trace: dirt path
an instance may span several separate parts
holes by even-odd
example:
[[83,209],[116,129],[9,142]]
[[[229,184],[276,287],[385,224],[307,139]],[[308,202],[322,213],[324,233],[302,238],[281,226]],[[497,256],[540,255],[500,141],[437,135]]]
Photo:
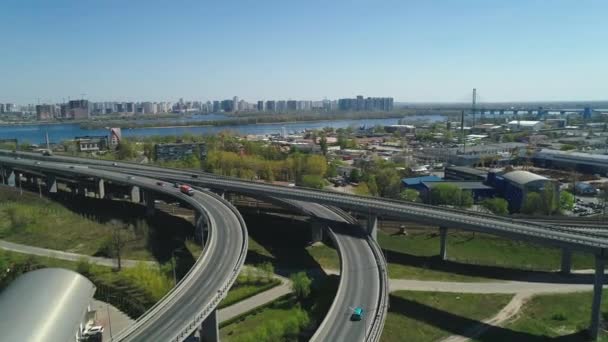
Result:
[[461,335],[453,335],[442,340],[442,342],[463,342],[479,336],[489,329],[496,326],[500,326],[505,323],[516,315],[531,296],[533,295],[529,293],[517,293],[506,306],[501,309],[496,315],[468,329]]

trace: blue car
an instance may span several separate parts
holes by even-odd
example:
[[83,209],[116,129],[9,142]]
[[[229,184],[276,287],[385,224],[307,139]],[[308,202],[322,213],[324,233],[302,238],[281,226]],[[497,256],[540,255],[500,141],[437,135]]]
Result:
[[351,316],[351,320],[354,321],[359,321],[362,319],[363,315],[363,309],[360,307],[355,307]]

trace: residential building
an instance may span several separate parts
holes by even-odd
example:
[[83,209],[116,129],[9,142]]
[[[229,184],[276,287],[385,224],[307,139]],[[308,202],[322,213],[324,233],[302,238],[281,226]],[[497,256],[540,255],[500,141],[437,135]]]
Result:
[[44,104],[42,105],[37,105],[36,108],[37,120],[40,121],[45,121],[50,120],[54,118],[56,112],[55,105]]
[[89,108],[89,104],[88,100],[80,99],[82,100],[75,100],[69,101],[68,106],[68,117],[76,120],[81,119],[88,119],[90,113]]
[[260,101],[262,100],[258,101],[257,102],[257,111],[264,111],[264,101]]
[[157,108],[156,103],[150,102],[144,102],[140,105],[142,105],[142,112],[145,114],[156,114],[157,110]]
[[275,101],[270,100],[266,101],[265,111],[270,112],[275,112],[277,110],[276,105],[276,101]]
[[80,137],[76,137],[75,139],[79,152],[94,152],[107,149],[108,145],[108,140],[107,136],[84,136]]
[[287,110],[290,111],[296,111],[297,109],[297,101],[293,100],[288,100],[286,103]]

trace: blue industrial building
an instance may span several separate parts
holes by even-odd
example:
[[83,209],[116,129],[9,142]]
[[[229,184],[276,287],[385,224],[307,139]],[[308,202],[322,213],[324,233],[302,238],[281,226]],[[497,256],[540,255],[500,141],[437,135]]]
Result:
[[559,199],[559,189],[556,183],[545,177],[526,171],[517,171],[504,173],[497,171],[489,171],[487,183],[495,189],[497,195],[504,198],[509,204],[509,212],[519,212],[526,196],[530,192],[536,192],[540,193],[544,190],[546,186],[550,186],[554,188],[554,193]]
[[481,182],[477,181],[424,181],[422,184],[422,189],[420,192],[420,196],[422,200],[426,203],[430,203],[431,199],[431,192],[434,187],[440,184],[448,184],[453,185],[457,187],[462,191],[470,191],[472,195],[474,202],[478,203],[488,198],[492,198],[495,194],[495,190],[491,187],[486,185]]
[[408,189],[412,189],[420,192],[424,190],[425,188],[423,184],[423,182],[436,182],[441,181],[443,180],[439,177],[432,175],[428,176],[426,176],[410,178],[404,178],[401,180],[403,188]]

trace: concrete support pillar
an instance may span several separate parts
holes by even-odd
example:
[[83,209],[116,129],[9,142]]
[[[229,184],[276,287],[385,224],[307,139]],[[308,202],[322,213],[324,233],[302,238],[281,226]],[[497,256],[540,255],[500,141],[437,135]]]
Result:
[[49,193],[57,193],[58,189],[57,188],[57,184],[56,177],[53,175],[47,175],[46,181],[47,187]]
[[314,243],[323,241],[323,232],[324,224],[319,220],[313,218],[310,220],[311,234],[311,242]]
[[378,219],[377,215],[372,215],[370,214],[367,218],[367,225],[366,230],[367,232],[372,238],[375,242],[377,239],[377,233]]
[[16,175],[14,171],[12,170],[11,170],[7,177],[7,185],[13,187],[17,186],[16,185]]
[[136,203],[140,203],[141,198],[140,193],[140,188],[137,186],[132,186],[130,192],[130,194],[131,202]]
[[217,310],[214,310],[203,322],[201,325],[201,330],[200,334],[202,342],[219,342],[219,328],[217,314]]
[[87,188],[86,190],[85,186],[80,183],[78,183],[77,186],[77,192],[78,196],[85,197],[86,197],[87,193]]
[[105,191],[104,180],[102,179],[98,179],[97,182],[97,194],[98,198],[102,199],[105,198]]
[[572,250],[568,248],[562,248],[561,265],[561,267],[560,272],[565,275],[569,275],[571,273],[572,255]]
[[601,308],[602,294],[604,279],[605,257],[597,255],[595,257],[595,273],[594,288],[592,308],[591,317],[591,323],[589,331],[592,340],[596,340],[598,336],[600,330],[601,320]]
[[223,200],[225,197],[225,191],[222,190],[218,192],[218,193]]
[[441,227],[439,228],[440,238],[440,251],[439,256],[443,261],[447,260],[447,228],[445,227]]
[[143,192],[146,206],[146,216],[153,216],[155,212],[155,197],[154,195],[151,191],[147,190]]

